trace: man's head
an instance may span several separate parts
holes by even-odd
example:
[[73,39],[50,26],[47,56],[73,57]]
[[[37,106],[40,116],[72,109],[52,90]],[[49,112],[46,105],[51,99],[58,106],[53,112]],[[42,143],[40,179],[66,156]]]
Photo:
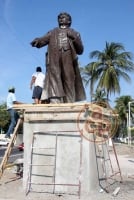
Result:
[[71,17],[68,13],[64,12],[62,14],[61,12],[58,16],[58,19],[59,27],[65,26],[66,27],[70,27],[72,22],[72,18]]
[[39,65],[36,69],[36,72],[42,72],[41,66],[40,68]]
[[15,87],[12,86],[8,88],[8,92],[15,93]]

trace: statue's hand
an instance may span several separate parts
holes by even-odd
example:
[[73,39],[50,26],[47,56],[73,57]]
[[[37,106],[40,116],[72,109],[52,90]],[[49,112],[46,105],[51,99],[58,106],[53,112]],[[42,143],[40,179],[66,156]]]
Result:
[[69,32],[68,30],[67,35],[71,40],[75,40],[76,37],[75,36],[70,30]]
[[30,43],[32,46],[32,47],[36,47],[38,44],[38,40],[36,39],[34,40]]

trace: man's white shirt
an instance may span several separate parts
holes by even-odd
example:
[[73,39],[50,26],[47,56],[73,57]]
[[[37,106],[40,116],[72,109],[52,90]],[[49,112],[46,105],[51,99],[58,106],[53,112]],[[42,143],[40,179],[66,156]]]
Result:
[[42,89],[44,86],[45,75],[41,72],[37,72],[33,74],[32,77],[34,76],[36,79],[34,85],[35,86],[40,86]]
[[13,102],[16,101],[16,97],[14,93],[9,92],[9,93],[7,97],[7,110],[12,108],[13,106]]

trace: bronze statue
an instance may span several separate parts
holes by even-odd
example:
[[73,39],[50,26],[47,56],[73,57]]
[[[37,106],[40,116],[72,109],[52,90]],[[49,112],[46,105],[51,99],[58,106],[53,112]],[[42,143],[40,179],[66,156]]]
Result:
[[46,45],[48,45],[48,50],[46,54],[46,76],[45,80],[44,87],[41,99],[44,100],[48,100],[53,103],[56,103],[61,102],[66,103],[80,101],[85,100],[86,97],[82,81],[79,70],[78,63],[78,59],[77,55],[81,55],[83,52],[83,45],[81,39],[80,34],[74,30],[75,29],[70,28],[72,20],[70,15],[67,13],[60,13],[58,16],[58,20],[59,26],[50,31],[45,35],[44,36],[39,38],[35,38],[30,44],[34,47],[40,48]]

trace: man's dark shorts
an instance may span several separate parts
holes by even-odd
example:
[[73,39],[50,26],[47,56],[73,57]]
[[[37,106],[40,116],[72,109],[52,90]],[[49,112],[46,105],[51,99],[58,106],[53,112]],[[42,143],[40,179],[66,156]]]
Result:
[[33,93],[32,98],[35,99],[39,99],[40,100],[41,99],[42,89],[40,86],[35,86],[33,90]]

